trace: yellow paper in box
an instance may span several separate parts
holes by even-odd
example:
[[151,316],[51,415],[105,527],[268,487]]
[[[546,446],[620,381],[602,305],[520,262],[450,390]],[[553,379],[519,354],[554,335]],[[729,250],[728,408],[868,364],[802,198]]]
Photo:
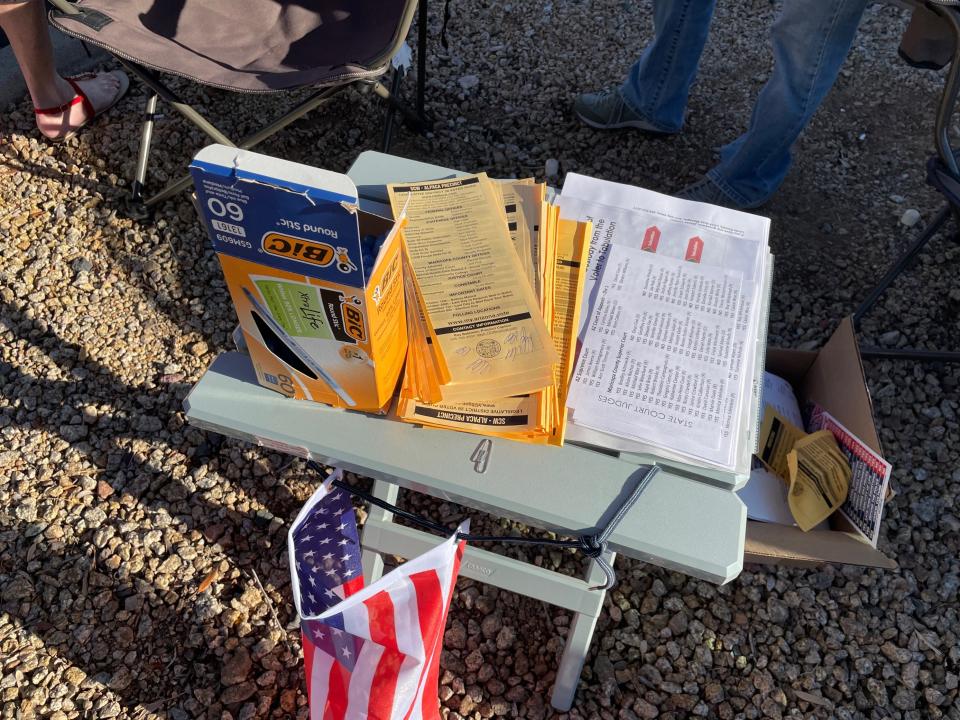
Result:
[[847,496],[852,472],[849,463],[841,452],[833,435],[828,429],[802,437],[787,456],[790,481],[788,501],[792,513],[799,527],[806,532],[827,518],[843,504]]
[[758,456],[765,465],[788,485],[788,504],[796,524],[804,531],[811,529],[826,519],[843,504],[847,496],[852,473],[849,463],[840,450],[832,433],[824,430],[809,435],[768,406],[761,424]]
[[[430,401],[431,393],[425,378],[408,370],[409,382],[404,383],[397,414],[405,420],[431,426],[470,431],[481,434],[503,437],[523,437],[543,434],[542,393],[535,393],[489,400],[456,402]],[[524,216],[524,200],[518,197],[517,190],[531,188],[526,201],[541,196],[532,179],[513,181],[500,181],[494,186],[498,191],[504,220],[515,250],[528,266],[525,270],[528,280],[536,275],[533,265],[532,247],[535,240],[531,233],[540,214],[539,201],[534,208],[535,219],[532,223]],[[421,329],[425,328],[425,318],[421,312],[408,312],[408,319],[419,320],[422,327],[412,327],[409,334],[418,339],[411,342],[411,354],[430,356],[430,352],[421,343]],[[432,343],[427,346],[432,352]]]

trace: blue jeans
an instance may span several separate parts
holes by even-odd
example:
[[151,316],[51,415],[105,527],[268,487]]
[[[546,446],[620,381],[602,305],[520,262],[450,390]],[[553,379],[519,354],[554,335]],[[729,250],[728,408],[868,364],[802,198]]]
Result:
[[[867,0],[786,0],[771,32],[775,67],[757,99],[747,132],[721,149],[721,161],[707,175],[740,206],[759,205],[771,197],[783,181],[792,162],[790,149],[832,86],[850,48]],[[667,133],[681,130],[690,86],[694,81],[714,9],[715,0],[654,0],[655,39],[629,71],[620,92],[630,108]]]

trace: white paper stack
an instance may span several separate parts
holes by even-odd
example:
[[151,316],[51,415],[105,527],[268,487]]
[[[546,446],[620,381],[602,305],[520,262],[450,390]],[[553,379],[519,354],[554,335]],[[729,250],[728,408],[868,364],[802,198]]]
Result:
[[650,454],[699,468],[748,475],[755,446],[759,406],[758,360],[764,351],[772,258],[768,245],[770,222],[767,218],[702,203],[687,201],[631,186],[570,174],[566,178],[559,202],[562,218],[592,221],[594,229],[588,262],[579,336],[580,346],[568,403],[571,413],[567,436],[571,440],[625,452]]

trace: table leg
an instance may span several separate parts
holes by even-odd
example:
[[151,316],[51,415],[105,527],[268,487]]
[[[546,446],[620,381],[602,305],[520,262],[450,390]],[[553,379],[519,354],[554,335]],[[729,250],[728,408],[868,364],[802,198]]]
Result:
[[[551,704],[555,709],[565,712],[571,709],[581,674],[589,649],[606,590],[595,590],[600,596],[594,613],[575,613],[567,636],[563,653],[561,657],[551,698]],[[585,575],[586,582],[591,586],[599,585],[605,582],[606,578],[594,562],[588,560],[588,569]],[[612,567],[617,554],[609,551],[605,556],[608,562]]]
[[[383,572],[383,561],[380,553],[372,550],[363,549],[361,558],[365,582],[369,584],[379,579]],[[400,487],[395,484],[380,480],[374,480],[372,495],[391,504],[396,504]],[[392,522],[393,513],[372,505],[368,509],[368,517],[384,522]],[[366,549],[366,545],[361,537],[361,545]]]

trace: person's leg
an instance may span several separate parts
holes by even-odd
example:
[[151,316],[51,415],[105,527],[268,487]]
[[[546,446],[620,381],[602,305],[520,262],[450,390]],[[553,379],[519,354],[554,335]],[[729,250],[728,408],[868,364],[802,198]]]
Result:
[[57,74],[52,46],[47,28],[43,2],[36,0],[27,0],[26,2],[10,3],[0,3],[0,25],[7,36],[35,106],[40,107],[56,106],[72,98],[74,93],[70,85]]
[[696,76],[701,55],[707,38],[716,0],[655,0],[654,5],[655,38],[631,68],[619,91],[629,107],[665,132],[677,132],[682,128],[689,90]]
[[781,185],[792,162],[791,148],[831,88],[848,53],[865,7],[867,0],[787,0],[772,30],[774,67],[756,102],[747,132],[721,150],[721,162],[707,173],[707,178],[740,207],[755,207],[767,201]]
[[[68,105],[76,96],[74,88],[57,72],[45,14],[45,4],[40,0],[27,0],[23,2],[0,2],[0,26],[7,36],[22,73],[35,108],[48,109]],[[81,102],[64,107],[60,112],[37,115],[38,129],[50,138],[60,137],[81,126],[90,119],[90,113]],[[108,106],[116,97],[125,82],[120,73],[104,73],[77,82],[96,111]]]
[[711,21],[715,0],[654,0],[654,15],[655,37],[631,69],[620,88],[579,95],[574,104],[574,111],[581,120],[592,127],[601,129],[634,128],[650,132],[671,134],[679,132],[682,126],[689,88],[694,80]]

